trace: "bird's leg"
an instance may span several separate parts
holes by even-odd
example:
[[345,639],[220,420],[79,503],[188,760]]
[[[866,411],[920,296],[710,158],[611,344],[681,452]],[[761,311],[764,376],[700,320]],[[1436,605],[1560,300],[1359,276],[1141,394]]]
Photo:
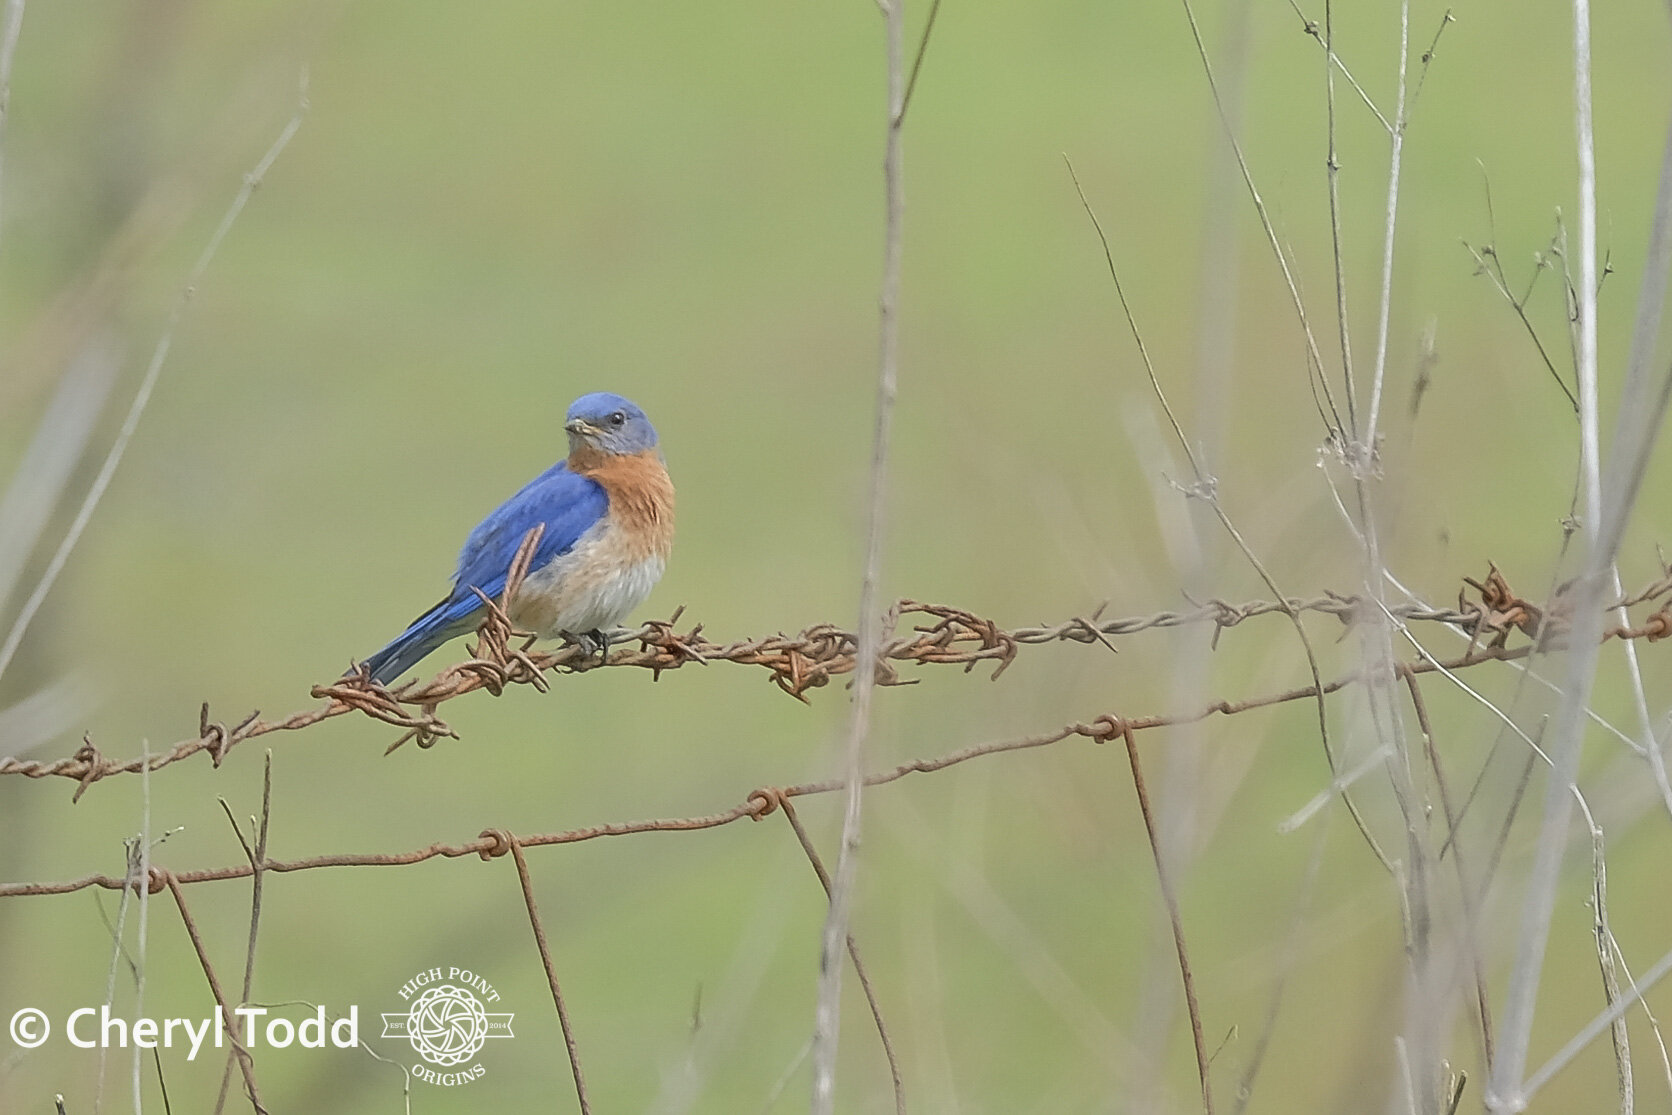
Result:
[[599,655],[596,665],[606,665],[610,646],[609,635],[602,629],[596,628],[586,632],[564,631],[563,635],[583,650],[582,660],[570,667],[576,670],[593,669],[591,658],[594,653]]

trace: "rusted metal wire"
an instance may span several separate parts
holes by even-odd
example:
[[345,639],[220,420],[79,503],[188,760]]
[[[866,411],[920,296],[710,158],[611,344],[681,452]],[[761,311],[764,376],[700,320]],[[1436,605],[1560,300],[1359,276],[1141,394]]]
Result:
[[[1191,711],[1169,715],[1121,716],[1108,712],[1087,722],[1080,720],[1041,734],[975,744],[932,757],[912,759],[865,776],[865,786],[885,785],[917,773],[931,773],[986,756],[1050,746],[1077,737],[1101,744],[1133,732],[1197,722],[1218,715],[1229,716],[1298,700],[1315,700],[1320,692],[1311,684],[1236,701],[1216,700]],[[610,823],[557,832],[517,836],[516,843],[522,849],[654,832],[691,831],[718,828],[746,818],[758,820],[774,813],[785,799],[836,792],[845,786],[839,777],[780,787],[759,787],[732,808],[706,815]],[[247,861],[223,867],[171,873],[167,876],[182,885],[249,878],[255,871],[285,873],[331,867],[406,866],[437,858],[496,858],[510,851],[505,833],[487,829],[476,840],[460,844],[437,843],[400,853],[330,854],[295,860],[264,859],[255,865]],[[1462,656],[1448,660],[1425,657],[1399,666],[1400,674],[1452,673],[1485,663],[1520,660],[1532,654],[1533,646],[1505,647],[1477,645]],[[118,891],[134,883],[128,878],[99,874],[60,882],[0,884],[0,898],[61,894],[96,887]],[[1322,695],[1329,696],[1364,680],[1364,673],[1355,670],[1322,685]],[[157,894],[166,885],[155,871],[149,891]]]
[[[199,735],[148,755],[124,760],[107,758],[88,737],[73,755],[55,760],[0,759],[0,776],[63,777],[77,782],[76,799],[93,783],[110,776],[160,768],[205,751],[217,767],[234,747],[256,737],[304,729],[327,719],[356,711],[402,730],[389,751],[411,740],[423,748],[458,734],[436,713],[442,703],[481,688],[498,695],[509,685],[527,684],[544,691],[552,674],[582,673],[600,666],[647,668],[654,675],[691,664],[729,663],[762,667],[781,690],[798,699],[855,669],[855,634],[831,624],[812,625],[797,634],[715,643],[705,637],[701,623],[679,632],[680,611],[617,638],[623,645],[602,662],[590,648],[574,643],[539,652],[509,621],[501,602],[490,601],[470,657],[429,678],[385,688],[356,672],[310,691],[326,703],[270,721],[253,712],[234,725],[211,720],[207,703],[200,708]],[[968,671],[989,662],[997,679],[1025,647],[1054,643],[1113,645],[1112,640],[1152,629],[1212,625],[1216,636],[1253,618],[1302,612],[1332,617],[1348,627],[1380,614],[1379,605],[1360,596],[1329,593],[1313,598],[1233,604],[1217,599],[1145,616],[1103,620],[1102,609],[1048,626],[1002,629],[995,621],[955,607],[903,599],[895,606],[901,618],[919,617],[910,631],[884,643],[877,667],[879,685],[901,685],[916,680],[900,676],[899,665],[958,665]],[[1401,604],[1388,609],[1401,622],[1446,624],[1470,634],[1473,647],[1505,648],[1514,635],[1529,639],[1523,650],[1559,648],[1568,626],[1562,595],[1542,609],[1516,594],[1495,565],[1484,582],[1463,578],[1480,599],[1460,597],[1455,609]],[[1655,606],[1635,627],[1609,628],[1603,638],[1658,640],[1672,636],[1672,571],[1641,590],[1606,605],[1607,609]]]

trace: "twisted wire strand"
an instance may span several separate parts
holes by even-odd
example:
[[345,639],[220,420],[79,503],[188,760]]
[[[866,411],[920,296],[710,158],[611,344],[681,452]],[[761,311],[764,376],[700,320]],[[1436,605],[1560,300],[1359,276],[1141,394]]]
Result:
[[[75,799],[103,778],[161,768],[205,751],[217,767],[236,745],[268,734],[302,730],[327,719],[357,711],[403,731],[388,751],[414,740],[421,748],[458,735],[436,712],[443,703],[480,688],[499,695],[509,684],[548,689],[550,675],[585,671],[603,666],[647,668],[655,675],[692,664],[726,663],[762,667],[781,690],[799,700],[856,668],[855,633],[826,622],[799,632],[716,644],[705,637],[701,623],[679,633],[680,611],[611,640],[623,644],[601,663],[589,648],[571,642],[546,651],[532,650],[533,638],[513,629],[502,603],[515,589],[514,579],[500,601],[490,601],[470,658],[447,667],[431,678],[385,687],[356,672],[310,690],[323,704],[274,720],[253,712],[234,725],[212,720],[207,702],[200,709],[198,736],[144,756],[115,760],[104,755],[87,736],[75,754],[54,760],[0,758],[0,776],[61,777],[78,782]],[[1255,618],[1292,612],[1333,616],[1347,628],[1380,616],[1379,605],[1359,595],[1327,593],[1310,599],[1232,603],[1214,598],[1186,609],[1104,620],[1101,609],[1051,625],[1002,629],[996,622],[960,608],[905,599],[893,606],[898,616],[921,618],[909,631],[885,643],[878,661],[878,684],[892,686],[915,681],[901,676],[899,665],[960,665],[966,672],[991,661],[997,679],[1025,647],[1052,643],[1093,644],[1157,629],[1213,624],[1215,646],[1222,632]],[[1404,623],[1437,623],[1469,634],[1471,655],[1477,647],[1505,648],[1514,635],[1526,638],[1525,651],[1559,649],[1570,619],[1561,593],[1543,607],[1518,596],[1494,566],[1484,581],[1463,578],[1476,600],[1460,592],[1457,607],[1441,608],[1409,602],[1388,609]],[[1672,634],[1672,571],[1639,591],[1605,604],[1606,609],[1654,607],[1635,627],[1610,627],[1603,639],[1643,639],[1652,643]]]

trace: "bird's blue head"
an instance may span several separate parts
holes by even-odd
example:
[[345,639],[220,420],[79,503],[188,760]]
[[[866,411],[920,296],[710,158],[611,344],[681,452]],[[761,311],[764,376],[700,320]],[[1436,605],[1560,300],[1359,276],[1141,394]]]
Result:
[[568,434],[571,453],[587,449],[607,454],[636,454],[655,447],[658,441],[657,433],[644,413],[638,406],[621,396],[607,392],[596,392],[581,396],[572,403],[566,414],[565,429]]

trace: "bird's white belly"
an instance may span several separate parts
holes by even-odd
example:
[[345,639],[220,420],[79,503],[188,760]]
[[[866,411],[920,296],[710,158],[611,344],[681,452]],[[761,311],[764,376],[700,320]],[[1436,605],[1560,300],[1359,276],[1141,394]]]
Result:
[[512,603],[510,618],[518,627],[549,638],[617,627],[649,594],[665,569],[665,558],[660,555],[643,556],[630,550],[618,529],[606,520],[587,531],[570,551],[540,569],[530,573]]

